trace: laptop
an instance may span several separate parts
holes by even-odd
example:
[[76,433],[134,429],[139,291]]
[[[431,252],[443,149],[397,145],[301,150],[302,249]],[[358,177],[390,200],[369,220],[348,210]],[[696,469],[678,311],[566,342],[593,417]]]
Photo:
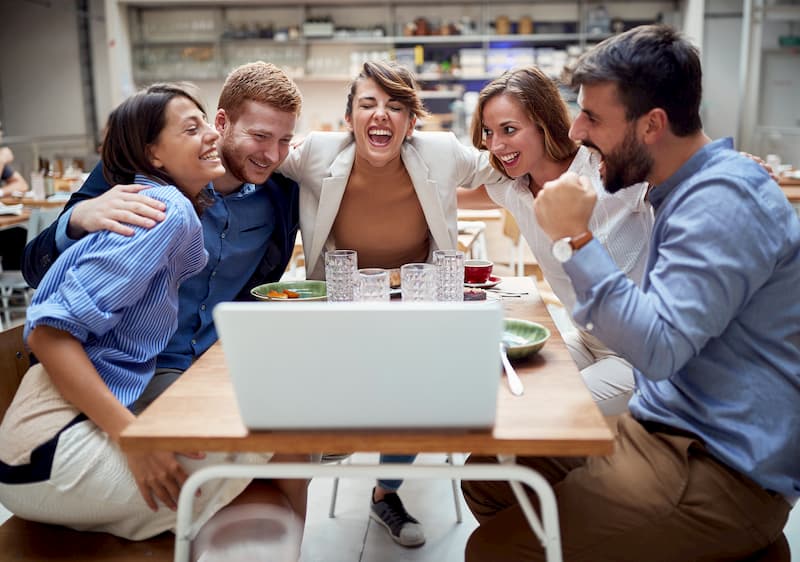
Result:
[[229,302],[216,305],[213,314],[242,418],[248,428],[262,430],[312,429],[488,428],[494,424],[501,367],[499,349],[504,316],[499,302],[431,303],[318,302],[312,303]]

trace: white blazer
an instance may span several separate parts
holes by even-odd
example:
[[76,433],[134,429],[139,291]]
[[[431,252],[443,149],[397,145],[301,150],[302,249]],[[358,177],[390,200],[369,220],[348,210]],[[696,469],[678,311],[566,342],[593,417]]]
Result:
[[[504,183],[510,181],[491,167],[486,153],[464,145],[450,132],[416,132],[402,144],[401,158],[410,177],[426,219],[431,237],[431,249],[457,249],[457,213],[456,188]],[[331,233],[354,161],[356,150],[352,135],[348,132],[315,132],[307,136],[300,147],[292,150],[278,171],[297,182],[300,187],[300,226],[305,254],[307,279],[324,279],[324,252],[336,248]]]

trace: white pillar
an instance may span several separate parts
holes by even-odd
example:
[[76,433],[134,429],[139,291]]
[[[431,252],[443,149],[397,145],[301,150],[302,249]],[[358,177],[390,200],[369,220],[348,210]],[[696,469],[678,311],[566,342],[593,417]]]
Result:
[[685,0],[683,10],[683,22],[682,31],[692,42],[698,49],[702,50],[703,46],[705,0]]
[[111,107],[115,107],[136,90],[133,79],[131,62],[132,58],[129,31],[127,5],[117,0],[105,0],[106,30],[109,67],[109,86]]

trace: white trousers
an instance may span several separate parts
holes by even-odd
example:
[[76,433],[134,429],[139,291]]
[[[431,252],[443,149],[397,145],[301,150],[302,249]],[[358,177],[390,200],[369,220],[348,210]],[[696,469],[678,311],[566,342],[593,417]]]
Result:
[[[28,484],[0,484],[0,497],[3,505],[16,515],[24,519],[66,526],[80,531],[102,531],[132,540],[143,540],[169,530],[174,530],[177,513],[161,505],[156,512],[151,511],[140,494],[123,454],[112,441],[89,420],[69,428],[61,435],[56,451],[51,478],[46,481]],[[224,479],[211,482],[202,488],[201,496],[195,501],[195,520],[203,523],[242,492],[251,480]],[[197,460],[179,457],[179,461],[190,473],[207,464],[225,462],[241,462],[260,463],[269,461],[270,455],[209,453],[205,459]]]
[[[47,481],[21,484],[0,484],[0,502],[10,511],[23,519],[67,526],[77,530],[106,532],[132,540],[142,540],[175,528],[176,513],[161,505],[155,513],[146,504],[139,491],[124,454],[112,440],[89,419],[68,428],[60,436],[55,450],[50,477]],[[52,427],[51,419],[56,413],[60,421],[71,419],[76,411],[57,393],[41,365],[35,365],[25,376],[19,390],[0,427],[0,454],[6,462],[17,464],[29,461],[29,455],[12,455],[11,450],[31,449],[35,443],[19,443],[19,439],[35,433],[26,430],[31,428]],[[208,482],[195,502],[195,520],[204,523],[217,511],[226,505],[246,488],[250,480],[225,479]],[[179,461],[189,474],[206,465],[227,462],[258,464],[270,461],[272,454],[253,454],[207,453],[205,458],[197,460],[178,456]],[[44,435],[52,435],[56,432],[47,431]]]
[[562,332],[562,336],[573,359],[579,368],[584,381],[601,411],[606,416],[615,416],[626,412],[628,408],[628,402],[634,392],[635,384],[632,367],[629,362],[610,351],[596,338],[576,328]]

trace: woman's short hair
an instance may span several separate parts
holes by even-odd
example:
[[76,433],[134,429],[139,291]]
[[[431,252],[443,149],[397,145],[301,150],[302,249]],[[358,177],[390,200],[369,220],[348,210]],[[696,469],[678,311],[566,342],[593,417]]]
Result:
[[384,92],[407,108],[412,118],[426,118],[429,114],[418,93],[419,88],[416,80],[411,71],[396,62],[378,61],[368,61],[363,64],[361,72],[350,84],[347,97],[345,114],[349,119],[352,114],[353,103],[357,86],[361,80],[373,79]]
[[643,115],[655,108],[661,108],[666,112],[672,132],[678,136],[687,136],[700,130],[702,126],[699,112],[702,95],[702,72],[698,50],[680,33],[667,25],[656,24],[637,27],[602,42],[580,57],[573,72],[572,83],[574,87],[605,82],[610,82],[616,85],[619,100],[626,109],[626,118],[630,121]]
[[149,153],[149,146],[155,142],[166,124],[166,110],[170,101],[177,97],[184,97],[191,101],[205,114],[204,108],[195,93],[196,89],[193,85],[186,83],[173,84],[158,83],[129,97],[111,112],[106,127],[106,132],[101,153],[104,177],[111,185],[132,183],[136,174],[143,174],[160,179],[169,184],[175,184],[174,180],[163,170],[153,165]]
[[225,81],[218,102],[218,108],[223,109],[232,121],[238,119],[244,104],[248,101],[268,105],[280,111],[299,115],[302,107],[302,97],[296,84],[285,72],[273,64],[261,61],[241,65],[230,72]]
[[[571,123],[570,113],[554,81],[536,67],[527,67],[511,71],[508,71],[488,84],[481,90],[472,120],[471,131],[473,145],[481,150],[486,148],[483,130],[483,112],[487,101],[499,95],[507,95],[516,99],[531,120],[541,130],[544,140],[544,148],[547,158],[554,161],[561,161],[574,157],[577,151],[577,144],[568,137]],[[493,167],[508,177],[504,167],[497,157],[492,154],[489,159]]]

